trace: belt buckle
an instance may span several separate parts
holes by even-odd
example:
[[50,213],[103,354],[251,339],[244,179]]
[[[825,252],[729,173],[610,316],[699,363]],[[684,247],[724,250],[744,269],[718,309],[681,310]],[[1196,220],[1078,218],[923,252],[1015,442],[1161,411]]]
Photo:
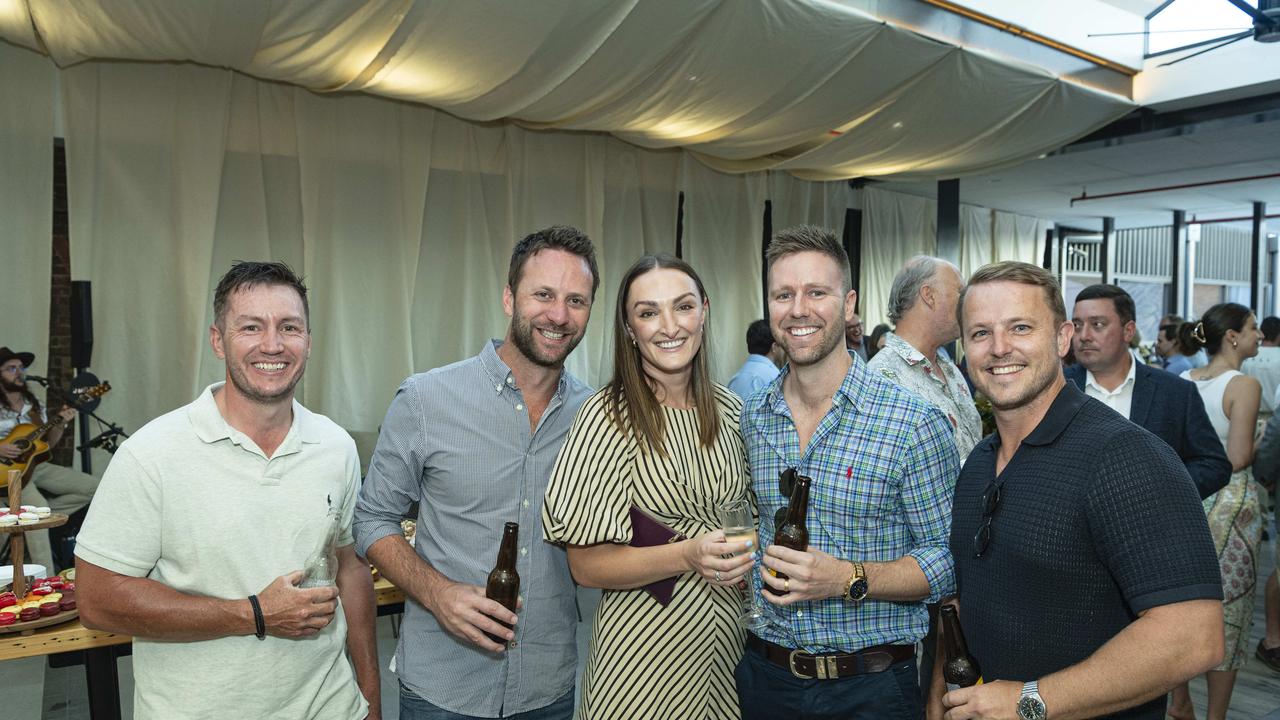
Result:
[[806,675],[802,673],[797,669],[796,662],[796,656],[802,651],[799,649],[793,649],[788,656],[790,670],[795,677],[801,679],[815,679],[814,676]]
[[791,651],[788,657],[790,671],[798,679],[817,679],[822,680],[838,678],[838,667],[835,657],[829,656],[810,655],[814,661],[816,676],[807,675],[800,672],[796,665],[796,656],[802,652],[799,648]]

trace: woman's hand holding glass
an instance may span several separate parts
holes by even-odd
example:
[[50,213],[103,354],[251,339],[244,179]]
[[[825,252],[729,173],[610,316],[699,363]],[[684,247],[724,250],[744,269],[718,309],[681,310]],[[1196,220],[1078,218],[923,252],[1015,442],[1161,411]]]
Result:
[[716,585],[731,586],[738,584],[751,570],[753,563],[751,552],[755,550],[754,529],[751,537],[731,536],[727,541],[725,530],[714,530],[686,541],[686,558],[691,569],[703,578]]

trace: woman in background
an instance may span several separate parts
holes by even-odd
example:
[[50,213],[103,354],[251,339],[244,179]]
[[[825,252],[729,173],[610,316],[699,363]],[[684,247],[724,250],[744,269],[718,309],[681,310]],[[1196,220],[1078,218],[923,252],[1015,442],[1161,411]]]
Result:
[[[1247,661],[1257,577],[1256,559],[1261,539],[1262,520],[1258,488],[1250,471],[1255,452],[1254,440],[1261,390],[1258,380],[1239,372],[1244,360],[1257,354],[1261,338],[1254,315],[1248,308],[1232,302],[1212,306],[1197,324],[1185,323],[1179,328],[1179,344],[1193,352],[1205,348],[1210,362],[1204,367],[1184,371],[1181,376],[1196,383],[1211,422],[1223,444],[1234,472],[1227,486],[1203,501],[1220,563],[1224,597],[1225,653],[1221,666],[1207,673],[1209,720],[1225,720],[1238,669]],[[1195,717],[1188,688],[1185,684],[1175,689],[1169,715],[1179,720]]]

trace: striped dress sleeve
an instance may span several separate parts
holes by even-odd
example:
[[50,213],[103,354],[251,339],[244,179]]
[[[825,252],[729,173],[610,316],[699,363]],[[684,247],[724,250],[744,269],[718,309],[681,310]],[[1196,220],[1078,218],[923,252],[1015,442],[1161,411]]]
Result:
[[576,545],[587,545],[605,542],[628,543],[631,539],[629,477],[638,446],[629,437],[620,433],[606,415],[605,388],[590,397],[581,408],[558,456],[543,502],[543,530],[545,540]]

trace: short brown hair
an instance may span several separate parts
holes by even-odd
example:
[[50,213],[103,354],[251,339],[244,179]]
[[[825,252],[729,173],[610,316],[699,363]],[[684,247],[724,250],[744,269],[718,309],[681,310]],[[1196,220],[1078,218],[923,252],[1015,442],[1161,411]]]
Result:
[[553,226],[532,233],[520,240],[513,249],[510,260],[507,284],[514,292],[522,275],[524,267],[530,257],[543,249],[558,249],[581,257],[588,263],[592,278],[592,300],[600,282],[594,245],[588,236],[578,229],[568,226]]
[[214,322],[221,329],[225,328],[225,316],[231,295],[238,290],[265,285],[269,286],[276,285],[290,287],[297,292],[302,302],[305,322],[309,332],[309,305],[306,287],[301,276],[297,275],[287,264],[277,262],[236,261],[217,283],[214,295]]
[[826,255],[835,261],[841,269],[843,285],[842,290],[847,293],[852,287],[851,271],[848,256],[835,234],[831,230],[811,225],[799,225],[784,229],[774,234],[765,252],[766,270],[770,269],[775,262],[783,257],[802,252],[816,252]]
[[963,326],[963,311],[967,291],[976,285],[995,282],[1012,282],[1039,287],[1043,289],[1047,304],[1052,312],[1057,326],[1066,322],[1066,311],[1060,285],[1055,277],[1048,271],[1041,267],[1028,263],[1016,261],[1004,261],[983,266],[973,273],[962,290],[957,308],[957,319]]

